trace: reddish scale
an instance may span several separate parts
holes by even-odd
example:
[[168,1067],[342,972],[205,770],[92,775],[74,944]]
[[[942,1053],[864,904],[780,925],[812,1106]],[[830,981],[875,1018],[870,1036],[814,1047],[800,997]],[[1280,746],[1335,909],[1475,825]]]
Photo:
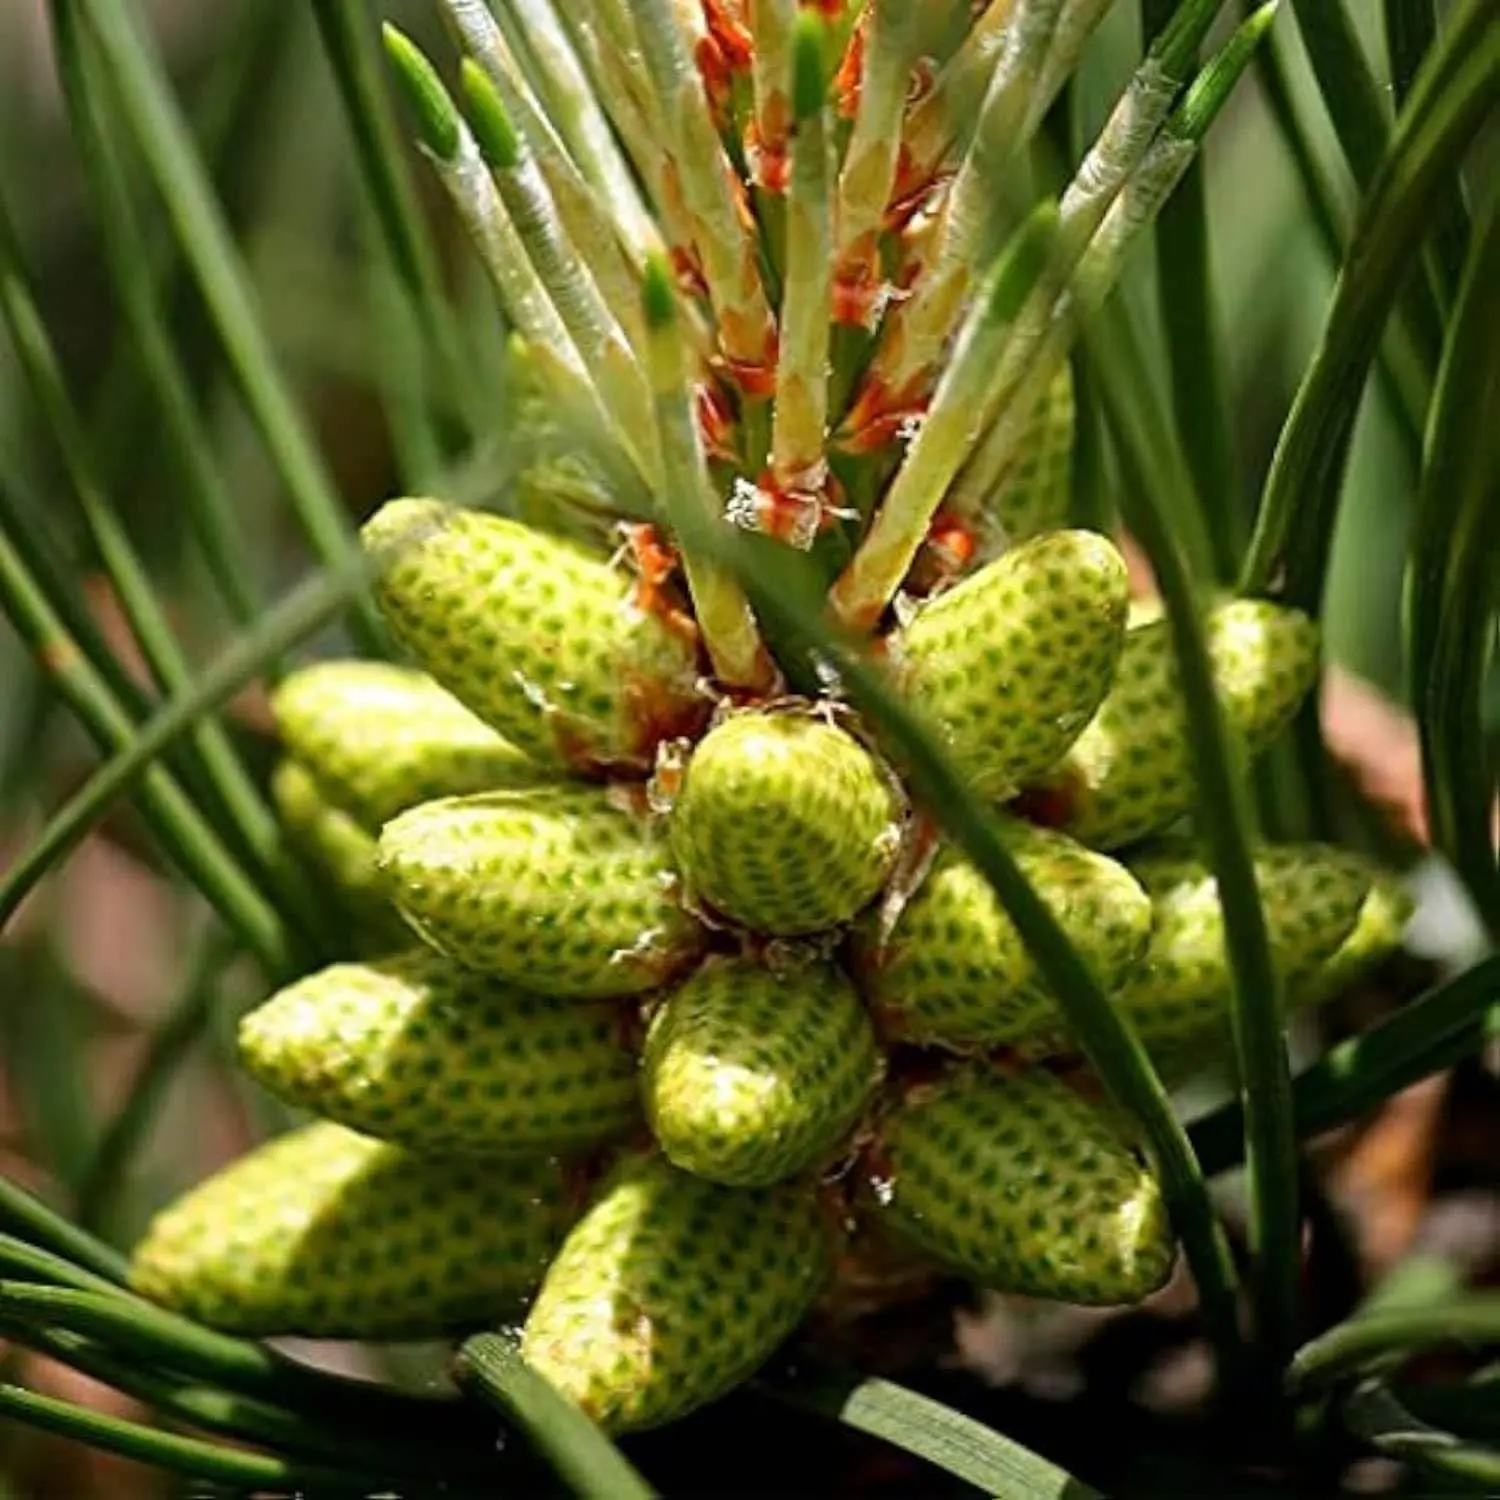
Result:
[[[732,359],[721,352],[715,362],[725,378],[749,398],[769,400],[774,396],[779,352],[778,331],[774,319],[768,319],[763,330],[721,308],[720,346],[745,347],[759,335],[761,340],[761,357],[757,360]],[[746,186],[737,175],[733,175],[732,186],[737,214],[748,238],[756,239],[760,232]]]
[[731,173],[731,185],[737,217],[743,230],[752,240],[760,238],[761,230],[756,213],[745,184],[737,173]]
[[[855,455],[867,454],[889,446],[897,439],[903,426],[926,415],[935,380],[931,371],[920,371],[901,387],[893,388],[871,370],[863,379],[835,437],[836,446],[842,451]],[[910,261],[903,270],[900,281],[894,293],[886,292],[898,298],[908,295],[920,272],[920,265]]]
[[841,494],[836,478],[825,472],[806,476],[812,483],[780,486],[769,468],[762,473],[757,485],[756,514],[757,528],[761,533],[781,542],[804,549],[814,537],[830,529],[836,524]]
[[886,606],[877,603],[865,606],[844,620],[845,628],[861,633],[869,633],[876,630],[886,612]]
[[627,542],[637,576],[637,604],[649,613],[661,613],[659,590],[675,571],[677,563],[673,550],[661,538],[655,527],[648,522],[628,527]]
[[880,253],[880,230],[872,230],[860,236],[847,250],[834,275],[831,315],[833,322],[873,330],[890,298],[891,288],[882,271]]
[[[889,1046],[903,1042],[909,1034],[909,1028],[906,1011],[892,1004],[869,1003],[867,1007],[874,1027],[882,1042]],[[889,960],[889,954],[883,952],[879,960],[864,960],[859,967],[860,976],[864,977]]]
[[882,1042],[888,1044],[899,1042],[907,1032],[905,1013],[900,1007],[871,1000],[869,995],[879,974],[892,960],[894,953],[890,943],[853,945],[848,955],[848,969],[857,986],[866,996],[866,1008],[872,1023]]
[[689,298],[706,299],[708,295],[708,285],[698,256],[694,247],[678,245],[671,249],[671,262],[680,290]]
[[607,780],[620,777],[639,777],[648,774],[656,746],[664,739],[696,732],[707,717],[708,705],[671,698],[655,684],[642,683],[633,678],[626,683],[624,695],[630,722],[637,731],[635,741],[625,755],[616,759],[600,758],[586,739],[570,730],[565,723],[552,722],[552,734],[559,753],[574,774],[588,779]]
[[775,396],[777,378],[776,371],[778,355],[774,329],[767,340],[766,354],[760,362],[734,360],[720,353],[714,360],[715,368],[746,397],[757,400],[770,400]]
[[608,801],[616,810],[627,814],[640,821],[649,821],[654,815],[650,788],[646,783],[632,781],[613,784],[607,789]]
[[569,1206],[581,1212],[587,1208],[598,1184],[608,1167],[612,1153],[605,1147],[580,1157],[574,1156],[563,1160],[559,1164],[564,1186],[564,1193]]
[[[1044,1065],[1061,1082],[1080,1097],[1095,1105],[1108,1106],[1109,1096],[1102,1081],[1081,1053],[1069,1057],[1054,1059]],[[1018,1065],[1012,1072],[1022,1071]]]
[[742,686],[718,685],[718,691],[724,700],[737,707],[753,706],[784,690],[785,684],[775,660],[762,643],[757,652],[755,662],[755,679],[753,683]]
[[753,66],[754,54],[753,36],[747,25],[734,14],[724,0],[701,0],[710,35],[717,48],[720,61],[729,73],[748,73]]
[[729,129],[732,115],[732,74],[716,41],[710,37],[701,41],[695,51],[695,62],[701,78],[715,128],[722,135]]
[[937,553],[939,561],[950,575],[964,571],[973,560],[977,549],[977,536],[971,525],[962,518],[940,509],[931,524],[926,544]]
[[869,278],[860,265],[847,262],[837,272],[832,291],[831,319],[837,324],[867,329],[873,328],[884,291],[881,282]]
[[722,389],[712,382],[706,381],[696,386],[695,397],[696,415],[705,451],[710,460],[732,465],[738,462],[738,448],[735,441],[736,427],[731,404]]
[[[895,1308],[915,1303],[925,1303],[937,1297],[945,1285],[959,1285],[953,1277],[911,1251],[904,1267],[894,1263],[895,1252],[887,1245],[881,1252],[868,1250],[862,1244],[849,1249],[838,1261],[835,1275],[827,1293],[810,1315],[809,1344],[826,1348],[867,1319],[889,1313]],[[867,1460],[854,1483],[859,1492],[895,1491],[908,1475],[899,1454],[883,1458],[876,1453]],[[882,1351],[888,1347],[888,1335],[880,1331]]]
[[[696,645],[701,640],[696,623],[680,603],[669,584],[680,563],[676,553],[649,523],[629,527],[628,544],[637,569],[636,603],[641,609],[658,617],[678,636]],[[696,735],[706,720],[709,704],[685,699],[653,680],[630,679],[625,688],[632,723],[640,728],[639,747],[649,757],[663,741]]]
[[664,540],[654,526],[646,523],[630,526],[627,532],[628,545],[637,576],[635,596],[637,605],[643,612],[656,616],[673,632],[685,640],[696,642],[698,638],[697,626],[688,613],[683,610],[667,586],[678,569],[679,561],[676,551]]
[[747,125],[744,136],[745,153],[753,183],[765,193],[775,196],[784,196],[788,188],[790,177],[790,158],[788,150],[789,130],[780,127],[779,119],[771,122],[776,133],[769,142],[763,138],[759,122],[753,119]]
[[903,586],[907,593],[917,596],[930,596],[951,583],[968,571],[977,553],[978,537],[973,528],[963,520],[940,511],[930,527],[927,538],[912,565]]
[[674,807],[679,797],[685,777],[686,762],[691,753],[692,746],[688,744],[662,746],[650,783],[649,794],[649,803],[655,810]]
[[851,34],[848,46],[834,80],[834,91],[838,113],[842,119],[853,120],[857,115],[863,76],[866,18],[863,14]]
[[722,135],[731,125],[734,75],[749,72],[753,62],[753,40],[748,30],[721,0],[701,0],[708,34],[699,42],[695,51],[695,60],[716,127]]
[[925,416],[929,403],[928,378],[920,374],[900,390],[893,390],[877,377],[866,377],[835,438],[839,450],[854,455],[866,455],[890,446],[898,440],[904,426]]
[[1069,824],[1075,811],[1080,787],[1075,784],[1065,784],[1030,788],[1022,792],[1009,806],[1012,811],[1031,822],[1046,828],[1063,829]]
[[[896,951],[888,940],[877,944],[860,944],[852,953],[850,959],[851,974],[863,988],[872,981],[889,965]],[[899,1018],[900,1012],[893,1007],[889,1007],[883,1012]]]
[[997,1075],[1008,1078],[1019,1077],[1029,1072],[1033,1065],[1008,1046],[1000,1045],[983,1054],[984,1060]]
[[947,185],[953,174],[947,173],[921,175],[913,168],[907,149],[903,147],[898,158],[897,174],[890,201],[887,206],[884,220],[886,231],[899,235],[905,231],[919,212],[925,208],[933,196]]
[[[914,200],[920,201],[920,195],[926,190],[913,163],[910,147],[903,141],[898,150],[895,177],[892,189],[892,199],[887,211],[888,220],[891,212],[899,206]],[[910,210],[904,217],[910,218]]]
[[[626,715],[635,733],[634,740],[619,757],[600,757],[586,736],[578,734],[554,713],[547,714],[556,750],[573,774],[586,779],[624,783],[620,778],[638,780],[650,774],[658,745],[667,740],[697,737],[707,720],[712,706],[706,695],[683,696],[664,689],[659,682],[631,677],[623,684]],[[696,643],[697,626],[688,622]]]
[[1081,1051],[1030,1062],[1030,1066],[1043,1068],[1080,1096],[1096,1103],[1104,1104],[1108,1097],[1101,1081]]
[[830,1206],[838,1207],[841,1232],[834,1276],[821,1302],[815,1307],[808,1331],[811,1345],[825,1345],[831,1339],[845,1338],[850,1324],[891,1310],[896,1305],[930,1297],[944,1281],[953,1282],[953,1274],[891,1232],[889,1228],[862,1210],[857,1177],[852,1173],[824,1187]]

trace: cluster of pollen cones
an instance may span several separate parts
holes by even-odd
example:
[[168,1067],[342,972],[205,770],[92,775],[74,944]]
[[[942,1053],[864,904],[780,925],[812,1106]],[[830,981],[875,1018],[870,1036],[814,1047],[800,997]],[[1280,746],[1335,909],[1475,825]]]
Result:
[[[639,520],[616,555],[505,516],[417,498],[391,501],[365,525],[380,607],[407,664],[325,661],[283,679],[273,702],[286,754],[272,788],[288,833],[348,913],[348,955],[282,988],[241,1023],[240,1056],[261,1085],[319,1118],[238,1162],[159,1215],[134,1257],[137,1288],[220,1329],[393,1340],[520,1323],[524,1358],[611,1431],[667,1422],[745,1380],[834,1288],[933,1265],[1002,1291],[1090,1304],[1133,1303],[1166,1281],[1176,1248],[1149,1155],[1092,1079],[1057,1000],[989,884],[929,818],[835,683],[778,654],[713,541],[738,520],[825,575],[831,615],[868,636],[872,657],[942,741],[1039,896],[1169,1082],[1227,1058],[1231,979],[1216,883],[1192,839],[1192,758],[1167,622],[1132,617],[1125,564],[1107,537],[1066,526],[1073,403],[1059,328],[1111,212],[1173,128],[1180,78],[1124,169],[1114,142],[1115,200],[1013,217],[984,192],[1104,6],[1061,0],[923,5],[711,0],[482,5],[444,7],[465,50],[466,123],[409,41],[390,39],[434,164],[484,254],[534,377],[600,488]],[[1326,999],[1397,945],[1407,913],[1399,885],[1350,854],[1305,844],[1260,849],[1255,872],[1288,1007]],[[1253,752],[1282,732],[1319,674],[1316,626],[1273,602],[1224,597],[1204,622],[1225,719]],[[1044,300],[1023,364],[1008,336]],[[1202,36],[1171,34],[1155,76]]]

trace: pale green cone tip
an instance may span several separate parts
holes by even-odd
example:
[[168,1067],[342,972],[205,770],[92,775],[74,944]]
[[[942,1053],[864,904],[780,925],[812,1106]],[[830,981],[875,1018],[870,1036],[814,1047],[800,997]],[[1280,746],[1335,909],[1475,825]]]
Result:
[[1005,798],[1058,762],[1089,722],[1110,688],[1124,643],[1129,591],[1125,563],[1109,539],[1089,531],[1058,531],[1026,541],[923,606],[892,644],[907,692],[943,731],[954,759],[978,792],[994,798]]
[[562,1004],[459,969],[436,953],[423,949],[372,962],[335,964],[287,986],[241,1020],[239,1054],[251,1076],[284,1101],[380,1139],[435,1154],[501,1157],[554,1154],[592,1149],[631,1130],[639,1120],[637,1069],[625,1013],[615,1005]]
[[376,661],[339,660],[316,663],[290,674],[272,692],[271,707],[287,752],[311,773],[331,801],[372,831],[405,809],[434,798],[535,783],[549,778],[547,771],[489,727],[422,671]]
[[573,786],[442,800],[416,807],[385,826],[380,841],[380,864],[401,914],[426,941],[465,967],[498,976],[539,993],[584,999],[623,996],[657,988],[685,971],[701,951],[706,934],[679,903],[676,875],[664,840],[646,817],[619,808],[604,788]]
[[[1099,712],[1063,762],[1027,792],[1024,802],[1029,813],[1096,848],[1117,849],[1160,831],[1191,810],[1195,796],[1185,711],[1168,622],[1162,617],[1130,630],[1117,676]],[[1207,645],[1226,722],[1254,754],[1266,748],[1284,729],[1317,680],[1320,663],[1318,627],[1303,613],[1261,600],[1234,599],[1210,609],[1205,622]]]
[[541,1279],[546,1263],[576,1215],[564,1170],[544,1158],[500,1165],[419,1158],[322,1121],[276,1138],[202,1183],[157,1216],[132,1258],[130,1284],[138,1293],[214,1328],[242,1334],[385,1339],[434,1338],[462,1325],[514,1315]]
[[1005,1077],[976,1064],[961,1068],[940,1082],[915,1089],[883,1122],[880,1142],[872,1154],[870,1200],[886,1223],[931,1255],[989,1289],[1088,1305],[1135,1303],[1166,1283],[1177,1253],[1158,1181],[1112,1117],[1043,1071]]
[[842,728],[805,714],[754,712],[733,716],[710,731],[693,753],[671,819],[671,844],[689,896],[734,921],[764,934],[791,936],[823,931],[849,920],[876,896],[892,869],[899,850],[902,812],[893,783],[868,750]]
[[682,1172],[658,1155],[628,1157],[608,1178],[555,1257],[525,1323],[521,1350],[528,1363],[610,1433],[660,1426],[722,1395],[754,1372],[801,1321],[825,1285],[832,1267],[832,1233],[811,1187],[800,1181],[757,1190],[721,1187]]
[[[1037,1037],[1054,1033],[1062,1021],[1056,1002],[1014,925],[982,874],[956,850],[945,849],[886,935],[878,913],[856,928],[854,954],[866,994],[887,1036],[964,1051],[1027,1046]],[[1118,985],[1144,951],[1151,931],[1151,902],[1125,867],[1059,834],[1002,816],[996,824],[1020,868],[1106,990]]]
[[639,774],[649,770],[660,741],[695,731],[709,707],[700,687],[697,642],[637,603],[633,584],[620,570],[577,545],[497,515],[415,498],[390,501],[364,526],[361,536],[368,550],[386,553],[375,593],[395,636],[425,670],[490,726],[542,764],[593,773],[605,770]]
[[782,975],[747,959],[711,959],[668,998],[651,1023],[643,1055],[642,1086],[648,1120],[665,1155],[682,1169],[733,1186],[764,1186],[826,1163],[846,1140],[870,1100],[883,1070],[876,1038],[858,994],[836,966],[822,964],[797,965]]

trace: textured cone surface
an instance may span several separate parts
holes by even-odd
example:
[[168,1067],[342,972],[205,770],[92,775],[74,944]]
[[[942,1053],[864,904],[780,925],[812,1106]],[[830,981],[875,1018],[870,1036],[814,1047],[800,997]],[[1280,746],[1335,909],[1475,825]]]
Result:
[[[1008,915],[981,873],[958,852],[947,848],[906,906],[884,944],[876,921],[861,924],[855,950],[866,993],[888,1032],[907,1040],[964,1049],[1023,1045],[1039,1034],[1052,1034],[1061,1022],[1056,1003]],[[1105,988],[1115,987],[1143,953],[1151,931],[1151,902],[1128,871],[1117,863],[1061,835],[1011,819],[1001,819],[1001,831],[1019,866]]]
[[[1131,863],[1132,871],[1152,899],[1152,936],[1140,963],[1112,997],[1127,1012],[1159,1067],[1174,1072],[1227,1054],[1230,1046],[1228,1005],[1232,984],[1222,907],[1213,873],[1198,855],[1174,850],[1145,854]],[[1346,852],[1322,845],[1289,845],[1258,850],[1254,863],[1273,960],[1283,983],[1290,988],[1325,965],[1352,932],[1370,890],[1371,874],[1366,862]]]
[[[1102,707],[1065,760],[1028,799],[1041,817],[1095,848],[1118,848],[1161,830],[1192,808],[1195,795],[1184,705],[1168,622],[1162,618],[1130,631],[1116,681]],[[1213,609],[1205,622],[1214,678],[1228,725],[1243,737],[1252,754],[1263,749],[1281,733],[1317,679],[1320,639],[1315,624],[1298,611],[1255,600],[1232,600]]]
[[331,661],[310,666],[288,676],[273,693],[272,707],[283,741],[291,755],[310,771],[331,802],[373,830],[398,813],[427,800],[512,786],[531,786],[547,775],[538,764],[487,726],[426,674],[396,665],[369,661]]
[[295,761],[282,761],[271,774],[270,788],[273,804],[290,841],[303,857],[328,877],[340,902],[360,928],[361,946],[396,949],[407,944],[407,933],[389,899],[385,880],[378,866],[378,848],[375,838],[350,816],[331,804],[309,772]]
[[898,807],[890,784],[870,753],[842,729],[803,715],[750,712],[731,718],[708,733],[693,755],[670,823],[672,846],[691,896],[758,932],[787,936],[816,932],[849,920],[876,895],[892,868],[899,846]]
[[421,950],[366,964],[336,964],[285,988],[240,1022],[240,1057],[258,1081],[287,1102],[381,1139],[440,1154],[504,1155],[557,1153],[593,1147],[628,1130],[639,1119],[636,1059],[624,1043],[625,1019],[617,1006],[562,1004],[459,969],[437,954]]
[[648,770],[658,741],[694,729],[707,709],[698,687],[697,646],[636,605],[629,579],[575,545],[504,518],[424,500],[389,501],[363,529],[363,540],[373,550],[413,532],[416,539],[396,549],[377,585],[377,596],[396,636],[422,667],[488,724],[540,763],[583,769]]
[[653,1020],[645,1048],[643,1084],[648,1119],[663,1151],[677,1166],[713,1181],[739,1186],[764,1186],[826,1161],[858,1121],[882,1071],[874,1033],[856,991],[840,971],[830,965],[799,967],[782,976],[748,960],[711,960],[670,997]]
[[1058,370],[1033,411],[1024,435],[1017,440],[1017,464],[1004,478],[989,499],[982,522],[985,530],[1014,544],[1064,526],[1071,506],[1071,475],[1075,422],[1075,401],[1071,366],[1065,362]]
[[1136,1302],[1163,1285],[1176,1255],[1158,1182],[1106,1114],[1042,1071],[1009,1078],[972,1066],[910,1096],[884,1122],[882,1156],[871,1194],[890,1224],[914,1243],[984,1286],[1001,1291],[1093,1305]]
[[1002,798],[1057,763],[1084,729],[1105,697],[1120,659],[1128,602],[1128,580],[1123,560],[1107,538],[1085,531],[1060,531],[1020,545],[921,608],[896,645],[908,692],[945,732],[952,756],[981,793]]
[[728,1391],[762,1364],[799,1322],[824,1286],[831,1264],[830,1232],[811,1188],[799,1182],[758,1190],[720,1187],[682,1172],[657,1155],[628,1159],[613,1173],[554,1259],[524,1327],[522,1348],[525,1359],[604,1428],[614,1432],[649,1427],[674,1419]]
[[385,826],[380,843],[381,863],[397,906],[425,940],[460,963],[548,995],[599,998],[636,993],[658,986],[683,969],[701,948],[703,930],[679,907],[669,853],[646,821],[613,805],[607,792],[590,787],[558,788],[438,801],[414,809]]
[[1415,907],[1414,900],[1398,877],[1385,871],[1372,871],[1373,882],[1352,930],[1329,959],[1288,984],[1288,1006],[1299,1008],[1315,1006],[1346,991],[1399,950]]
[[334,1124],[321,1122],[279,1137],[197,1187],[157,1217],[133,1257],[130,1283],[139,1293],[215,1328],[239,1333],[394,1339],[436,1337],[461,1324],[513,1315],[540,1280],[548,1259],[575,1217],[560,1166],[544,1160],[497,1164],[432,1161],[365,1138]]

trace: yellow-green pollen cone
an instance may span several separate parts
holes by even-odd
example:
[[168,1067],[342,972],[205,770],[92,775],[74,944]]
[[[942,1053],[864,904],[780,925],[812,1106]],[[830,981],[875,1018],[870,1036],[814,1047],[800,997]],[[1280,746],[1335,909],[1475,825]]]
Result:
[[375,961],[334,964],[281,990],[240,1021],[239,1057],[256,1080],[284,1101],[382,1140],[445,1156],[518,1157],[589,1150],[628,1133],[639,1120],[637,1073],[629,1013],[617,1003],[565,1004],[459,968],[431,950],[422,949]]
[[1006,798],[1059,761],[1086,727],[1110,690],[1125,642],[1129,582],[1122,557],[1106,538],[1084,530],[1045,534],[1019,546],[923,606],[894,645],[906,692],[943,730],[953,759],[982,794]]
[[832,1232],[809,1185],[797,1181],[760,1189],[728,1189],[683,1172],[658,1155],[626,1160],[606,1182],[554,1260],[524,1326],[522,1350],[526,1359],[609,1432],[657,1426],[730,1389],[760,1366],[808,1311],[832,1271]]
[[513,744],[546,766],[584,771],[649,769],[658,742],[700,723],[709,705],[699,689],[697,645],[636,603],[631,582],[620,570],[572,543],[496,515],[444,505],[436,500],[403,499],[390,502],[363,528],[367,546],[376,551],[394,544],[377,584],[377,598],[400,643],[442,686]]
[[643,1054],[643,1089],[648,1119],[665,1155],[681,1168],[730,1186],[765,1186],[830,1161],[864,1113],[881,1079],[882,1061],[874,1030],[856,989],[832,963],[794,965],[781,974],[748,960],[711,959],[665,1001],[651,1023]]
[[[1160,1070],[1170,1079],[1230,1058],[1229,1009],[1232,978],[1223,913],[1214,876],[1201,857],[1192,851],[1168,849],[1142,854],[1130,862],[1131,871],[1151,898],[1153,916],[1150,940],[1137,963],[1116,986],[1112,999],[1129,1017]],[[1318,974],[1351,935],[1371,893],[1372,870],[1363,859],[1327,845],[1270,846],[1255,853],[1254,866],[1272,960],[1288,995]],[[1033,1050],[1068,1050],[1063,1031]]]
[[333,1123],[319,1122],[278,1137],[201,1184],[155,1219],[131,1260],[131,1287],[143,1295],[218,1329],[245,1334],[378,1339],[434,1338],[460,1326],[514,1311],[524,1305],[577,1212],[568,1176],[558,1162],[543,1157],[502,1165],[428,1158],[364,1137]]
[[380,840],[380,865],[397,906],[419,935],[457,962],[547,994],[588,999],[626,995],[656,988],[691,963],[703,946],[705,932],[682,908],[666,841],[644,815],[618,807],[607,791],[586,785],[499,794],[421,804],[385,826]]
[[883,1122],[869,1187],[873,1201],[889,1225],[925,1250],[991,1289],[1091,1305],[1136,1302],[1165,1283],[1176,1257],[1159,1183],[1116,1119],[1043,1071],[1007,1077],[975,1065],[912,1091]]
[[[1162,831],[1191,810],[1195,794],[1186,718],[1168,621],[1155,618],[1130,630],[1115,679],[1099,710],[1063,761],[1033,783],[1022,802],[1029,813],[1094,847],[1112,851]],[[1260,600],[1229,600],[1210,610],[1205,621],[1209,655],[1226,722],[1253,754],[1265,749],[1287,726],[1316,681],[1320,667],[1317,625],[1300,612]]]
[[[887,933],[883,914],[875,913],[857,928],[853,952],[868,997],[888,1035],[919,1044],[935,1044],[959,1051],[983,1051],[999,1046],[1022,1048],[1059,1025],[1057,1005],[1012,921],[979,871],[955,850],[945,849]],[[1151,901],[1124,866],[1063,836],[1011,818],[1001,818],[998,826],[1018,865],[1106,990],[1119,985],[1144,952],[1151,930]]]
[[333,803],[374,833],[386,821],[410,807],[440,797],[537,784],[552,777],[548,771],[477,718],[425,673],[413,669],[375,661],[323,661],[299,670],[279,682],[270,702],[282,743]]
[[709,732],[693,753],[671,819],[671,846],[691,896],[745,927],[779,937],[816,933],[848,921],[878,894],[899,852],[902,805],[890,777],[873,755],[843,729],[804,714],[738,714]]

